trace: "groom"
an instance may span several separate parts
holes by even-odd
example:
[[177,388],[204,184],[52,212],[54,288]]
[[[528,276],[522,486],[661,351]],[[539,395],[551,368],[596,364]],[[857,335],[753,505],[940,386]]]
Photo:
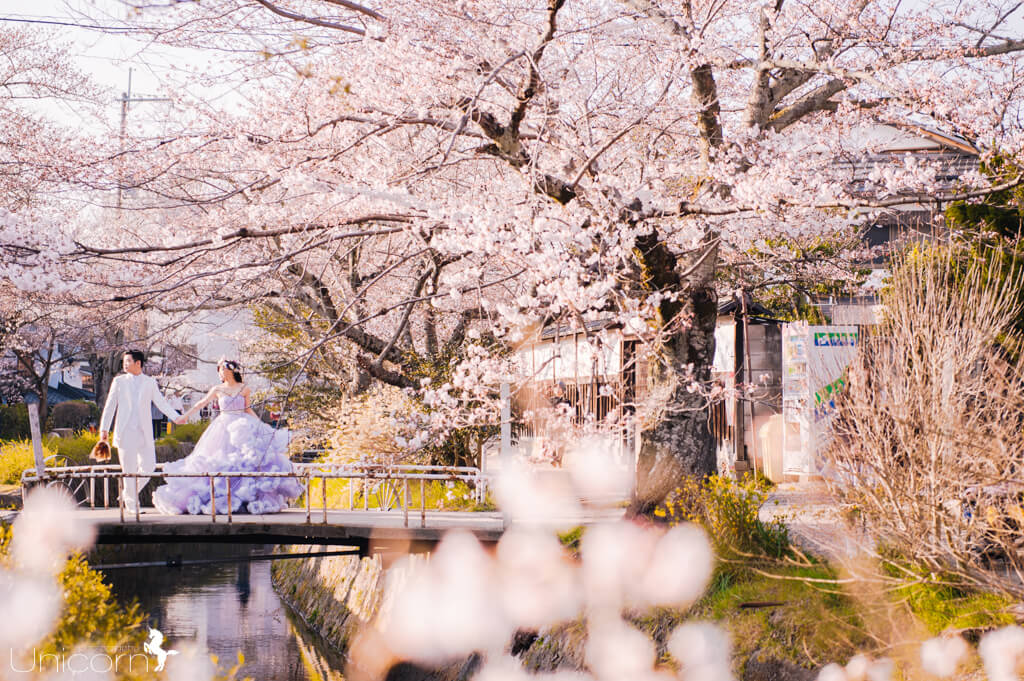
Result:
[[[100,440],[106,442],[115,411],[118,419],[112,444],[118,449],[122,470],[126,473],[152,473],[155,469],[155,451],[152,425],[151,404],[156,406],[174,421],[181,416],[168,402],[161,393],[155,379],[142,373],[145,354],[138,350],[125,351],[121,360],[125,373],[115,377],[112,382],[101,418]],[[138,509],[138,493],[148,483],[149,477],[125,479],[124,500],[126,511],[134,514]]]

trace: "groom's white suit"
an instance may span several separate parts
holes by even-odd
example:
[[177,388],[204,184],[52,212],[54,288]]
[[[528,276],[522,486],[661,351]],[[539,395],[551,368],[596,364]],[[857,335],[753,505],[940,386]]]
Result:
[[[181,416],[162,394],[154,377],[143,374],[123,373],[113,379],[101,418],[100,431],[105,432],[109,431],[116,411],[117,422],[113,435],[113,444],[118,450],[122,471],[129,473],[152,473],[155,469],[155,454],[151,410],[153,404],[171,419],[176,419]],[[149,478],[128,479],[125,483],[125,506],[133,513],[138,503],[138,493],[148,483]]]

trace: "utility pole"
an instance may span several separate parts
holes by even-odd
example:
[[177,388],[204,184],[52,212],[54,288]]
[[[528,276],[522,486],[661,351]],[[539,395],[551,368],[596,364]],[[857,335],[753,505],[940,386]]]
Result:
[[128,80],[127,91],[121,93],[120,140],[120,146],[121,158],[119,158],[119,172],[117,198],[117,207],[119,212],[122,207],[124,181],[123,172],[123,158],[125,150],[126,124],[130,104],[138,102],[167,102],[172,101],[168,98],[150,97],[132,97],[132,74],[133,70],[130,66],[128,73]]

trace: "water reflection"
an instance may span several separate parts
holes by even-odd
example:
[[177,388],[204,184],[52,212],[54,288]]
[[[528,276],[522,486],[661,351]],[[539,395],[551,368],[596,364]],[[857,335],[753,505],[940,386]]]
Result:
[[[135,597],[150,616],[150,623],[166,636],[165,648],[170,649],[190,643],[218,657],[222,668],[231,667],[240,651],[245,659],[238,678],[249,676],[256,680],[313,681],[341,679],[342,662],[287,609],[271,586],[270,561],[198,565],[120,568],[103,571],[118,598],[124,603]],[[269,547],[199,547],[183,545],[165,545],[160,547],[127,547],[118,553],[117,562],[152,561],[176,557],[185,560],[269,552]],[[108,555],[93,562],[113,562]]]

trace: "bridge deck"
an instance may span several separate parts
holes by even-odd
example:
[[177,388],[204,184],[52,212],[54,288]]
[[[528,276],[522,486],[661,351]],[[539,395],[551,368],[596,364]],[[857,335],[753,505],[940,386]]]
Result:
[[227,514],[217,516],[215,523],[209,515],[162,515],[149,509],[136,521],[133,514],[121,522],[119,509],[83,509],[78,513],[98,526],[97,543],[202,542],[269,543],[304,543],[360,546],[366,549],[370,543],[404,542],[435,543],[449,530],[462,529],[473,533],[481,542],[497,542],[503,533],[503,521],[500,512],[427,512],[425,526],[420,526],[420,515],[410,513],[407,528],[402,512],[327,510],[327,524],[323,523],[323,512],[314,509],[310,523],[306,523],[306,509],[287,509],[278,513],[263,515],[234,514],[229,524]]

